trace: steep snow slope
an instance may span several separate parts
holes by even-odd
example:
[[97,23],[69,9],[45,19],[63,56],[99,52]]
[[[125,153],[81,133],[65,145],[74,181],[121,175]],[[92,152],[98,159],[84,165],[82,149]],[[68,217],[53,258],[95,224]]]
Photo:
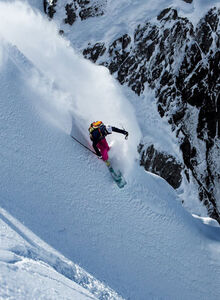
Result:
[[[12,5],[6,5],[2,2],[0,15],[1,19],[1,27],[0,32],[4,38],[17,46],[36,66],[42,72],[51,79],[51,84],[55,83],[59,89],[60,93],[57,97],[61,98],[57,104],[65,117],[69,112],[74,110],[74,117],[82,134],[88,139],[87,129],[92,120],[103,118],[102,119],[105,123],[117,126],[122,126],[126,124],[126,128],[130,134],[130,140],[126,143],[122,143],[120,137],[114,138],[115,148],[126,156],[126,160],[120,160],[121,167],[128,172],[131,168],[134,160],[137,156],[136,146],[140,138],[140,131],[132,108],[123,95],[118,87],[114,82],[106,68],[102,67],[98,68],[91,63],[76,55],[72,48],[68,47],[68,43],[57,35],[57,29],[53,24],[46,21],[40,15],[36,15],[21,3],[16,2]],[[15,33],[17,26],[21,27],[19,33]],[[63,100],[67,106],[62,108]],[[36,45],[36,36],[39,42]],[[37,74],[33,80],[37,80]],[[45,96],[45,91],[41,91]]]
[[[34,235],[5,211],[0,208],[0,297],[2,299],[97,299],[90,293],[79,285],[74,282],[75,281],[84,286],[98,296],[111,292],[110,290],[103,288],[104,286],[95,280],[91,276],[57,253],[50,247],[41,241]],[[117,296],[113,292],[112,296]]]
[[[1,48],[2,60],[0,76],[1,80],[1,89],[0,104],[1,110],[0,135],[1,145],[0,158],[1,171],[0,198],[1,206],[10,210],[11,214],[17,217],[24,223],[28,225],[37,210],[35,224],[40,230],[35,231],[41,236],[40,232],[41,222],[44,229],[49,235],[58,216],[50,219],[50,214],[54,215],[53,209],[50,202],[42,215],[42,202],[49,200],[46,195],[49,191],[48,187],[41,186],[41,182],[48,179],[44,172],[48,172],[45,162],[48,157],[43,157],[41,136],[38,125],[39,119],[35,120],[36,115],[41,113],[42,106],[33,108],[33,99],[37,103],[39,95],[28,86],[24,79],[24,75],[30,65],[13,47],[3,46],[5,50]],[[7,299],[110,299],[120,298],[117,294],[76,265],[68,260],[44,243],[3,209],[0,207],[0,299]],[[56,234],[58,239],[66,229],[60,228]],[[46,198],[42,198],[39,192],[43,188]],[[23,218],[20,214],[23,210],[28,219]],[[41,160],[40,169],[35,168]],[[39,203],[35,201],[39,195]]]
[[[38,46],[43,30],[40,24],[46,25],[40,17],[31,14],[34,24],[39,26],[32,39],[24,39],[31,25],[23,26],[23,34],[17,33],[16,26],[6,34],[7,27],[2,26],[1,33],[9,42],[1,42],[0,106],[1,150],[0,173],[1,206],[23,223],[42,239],[101,280],[105,282],[125,298],[137,299],[156,298],[189,298],[197,299],[202,298],[219,299],[220,265],[219,254],[220,248],[219,227],[211,227],[194,218],[183,210],[175,192],[164,180],[147,172],[135,165],[131,174],[127,176],[128,185],[122,191],[113,183],[104,164],[86,150],[72,141],[68,134],[71,129],[71,114],[79,121],[80,104],[91,106],[91,101],[96,101],[96,96],[109,99],[104,90],[93,89],[90,98],[84,98],[81,89],[91,87],[91,83],[96,67],[86,68],[82,59],[70,58],[65,44],[54,38],[54,33],[44,40],[43,51],[38,54]],[[133,116],[132,109],[125,110],[119,106],[113,112],[117,113],[117,117],[108,114],[113,111],[106,110],[105,115],[113,121],[120,118],[126,122],[125,126],[131,126],[129,116]],[[135,159],[133,152],[126,148],[124,139],[119,137],[116,142],[126,150],[119,156],[126,171],[126,159]],[[115,105],[123,96],[116,83],[106,75],[102,82],[115,89]],[[19,23],[26,13],[20,5],[19,10],[15,10]],[[104,110],[97,106],[97,120]],[[16,48],[7,43],[13,42],[25,55],[24,57]],[[47,52],[53,42],[55,57],[51,51]],[[66,62],[65,67],[58,63],[57,58]],[[67,83],[70,77],[74,85],[74,89]],[[77,86],[79,75],[84,84]],[[115,135],[112,139],[112,152],[114,152]],[[0,5],[1,12],[8,7]],[[83,120],[87,120],[88,116],[80,115]],[[135,136],[129,140],[135,144]]]

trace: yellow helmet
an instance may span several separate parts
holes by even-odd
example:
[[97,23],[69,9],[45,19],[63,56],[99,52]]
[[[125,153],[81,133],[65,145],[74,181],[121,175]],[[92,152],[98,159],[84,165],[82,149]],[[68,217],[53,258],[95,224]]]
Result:
[[103,123],[102,121],[96,121],[92,123],[91,124],[89,128],[89,131],[90,133],[95,129],[99,128]]

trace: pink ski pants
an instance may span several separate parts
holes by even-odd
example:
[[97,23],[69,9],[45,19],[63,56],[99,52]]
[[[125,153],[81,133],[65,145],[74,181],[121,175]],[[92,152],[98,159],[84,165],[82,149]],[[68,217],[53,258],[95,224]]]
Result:
[[104,137],[101,141],[100,140],[98,144],[97,142],[97,146],[101,153],[102,157],[104,161],[108,160],[108,152],[110,149],[108,144],[105,138]]

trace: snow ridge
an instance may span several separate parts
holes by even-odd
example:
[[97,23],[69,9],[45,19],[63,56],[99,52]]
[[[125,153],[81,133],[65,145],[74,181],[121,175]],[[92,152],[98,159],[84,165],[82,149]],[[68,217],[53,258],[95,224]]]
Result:
[[[68,260],[45,243],[3,209],[0,207],[0,222],[1,226],[8,235],[4,237],[2,229],[0,235],[1,244],[0,249],[0,264],[5,270],[5,280],[1,279],[0,297],[6,298],[13,295],[7,292],[7,286],[12,286],[14,291],[19,284],[22,284],[19,279],[17,284],[10,282],[10,278],[6,279],[8,272],[9,278],[10,275],[6,268],[6,264],[10,267],[11,263],[16,266],[15,272],[28,272],[31,277],[31,273],[28,269],[36,268],[35,270],[42,277],[48,277],[51,272],[51,280],[57,280],[58,285],[62,283],[64,285],[68,292],[61,297],[67,299],[70,290],[76,288],[76,290],[79,294],[72,293],[72,297],[77,297],[77,299],[105,299],[122,299],[115,292],[97,280],[77,265]],[[39,298],[40,294],[44,297],[48,294],[51,299],[52,295],[52,288],[49,293],[45,293],[38,284],[38,281],[35,281],[39,295],[36,291],[30,295],[35,299],[34,294]],[[22,292],[25,299],[28,295],[28,290],[21,287],[20,295]],[[43,268],[50,270],[43,275]],[[72,281],[62,279],[61,275]],[[52,271],[53,268],[59,275]],[[55,294],[52,298],[55,299]],[[80,286],[76,286],[77,283]]]

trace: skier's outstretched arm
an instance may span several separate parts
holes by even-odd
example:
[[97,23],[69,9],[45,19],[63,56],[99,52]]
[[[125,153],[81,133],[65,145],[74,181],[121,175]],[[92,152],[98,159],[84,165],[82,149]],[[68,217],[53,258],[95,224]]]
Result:
[[112,131],[123,134],[127,137],[128,137],[128,132],[126,131],[112,126]]

